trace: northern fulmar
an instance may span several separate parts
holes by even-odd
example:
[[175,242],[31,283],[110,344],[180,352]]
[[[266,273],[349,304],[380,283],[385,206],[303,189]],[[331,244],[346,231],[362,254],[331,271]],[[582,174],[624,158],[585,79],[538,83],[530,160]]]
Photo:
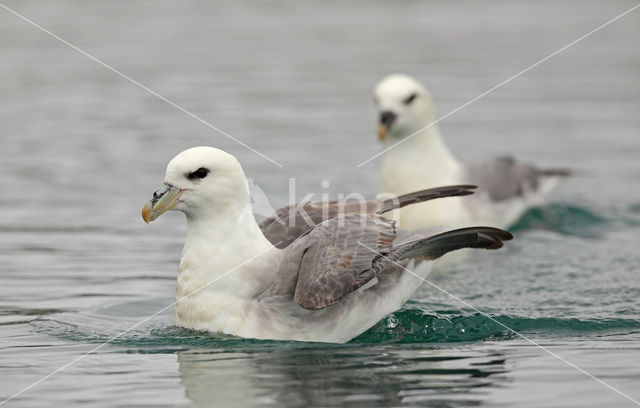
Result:
[[293,226],[276,227],[267,233],[271,239],[293,240],[286,245],[275,245],[265,236],[252,213],[250,196],[244,172],[234,156],[213,147],[195,147],[182,152],[168,163],[163,187],[154,193],[152,200],[143,207],[142,216],[147,223],[169,210],[184,212],[187,220],[187,236],[178,270],[174,323],[182,327],[205,330],[249,338],[344,343],[364,332],[386,315],[400,308],[414,293],[439,257],[448,252],[463,248],[497,249],[512,237],[507,231],[489,227],[472,227],[460,229],[432,228],[406,233],[396,230],[394,222],[384,217],[384,212],[425,199],[470,193],[472,186],[458,186],[406,196],[401,199],[365,204],[364,210],[338,211],[309,228],[290,230]]
[[374,102],[378,111],[378,136],[383,148],[381,154],[380,191],[399,195],[420,189],[455,184],[473,184],[478,186],[478,191],[471,197],[439,200],[408,207],[400,211],[398,227],[411,230],[436,225],[460,226],[481,224],[502,228],[510,227],[530,208],[544,202],[549,193],[569,171],[565,169],[543,168],[519,162],[511,156],[504,156],[477,163],[462,164],[449,150],[438,129],[434,105],[427,89],[412,77],[402,74],[391,74],[382,79],[374,89]]

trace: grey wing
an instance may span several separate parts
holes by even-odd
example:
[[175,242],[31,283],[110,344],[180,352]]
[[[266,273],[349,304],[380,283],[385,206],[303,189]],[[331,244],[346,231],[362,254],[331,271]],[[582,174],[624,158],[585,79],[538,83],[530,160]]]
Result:
[[487,227],[469,227],[446,231],[432,235],[423,236],[399,245],[395,245],[387,255],[376,257],[371,269],[383,271],[390,267],[397,265],[399,261],[415,258],[422,260],[434,260],[449,252],[465,248],[500,249],[503,245],[503,241],[513,240],[513,236],[508,232],[497,228]]
[[492,201],[502,201],[525,196],[526,194],[533,193],[539,190],[544,179],[553,176],[565,176],[569,175],[569,171],[564,169],[542,169],[529,165],[517,162],[512,156],[506,156],[494,159],[490,161],[475,165],[471,165],[467,167],[468,180],[480,187],[479,191],[487,193]]
[[264,220],[260,223],[260,227],[266,238],[280,249],[285,248],[298,238],[306,234],[316,226],[324,221],[334,218],[341,214],[357,214],[363,211],[366,213],[373,213],[379,208],[380,204],[378,201],[369,201],[347,200],[343,202],[334,201],[324,202],[310,202],[292,205],[278,209],[273,216]]
[[260,227],[266,238],[280,249],[287,247],[298,238],[305,235],[315,226],[325,221],[342,215],[355,214],[379,214],[409,205],[438,198],[471,195],[476,186],[470,185],[455,185],[417,191],[382,201],[374,200],[363,201],[355,199],[349,199],[341,201],[317,202],[310,202],[292,205],[278,209],[275,214],[260,223]]
[[[309,232],[314,226],[322,221],[323,207],[317,203],[306,203],[300,207],[292,205],[278,209],[274,215],[264,220],[259,224],[260,228],[265,236],[272,244],[281,249],[285,248],[298,238]],[[324,211],[327,211],[332,206],[329,202],[325,203]]]
[[316,227],[308,237],[315,243],[307,249],[303,255],[294,295],[295,302],[300,306],[307,309],[320,309],[334,304],[372,279],[377,274],[370,268],[377,255],[376,252],[384,254],[390,252],[395,235],[395,223],[378,216],[347,215],[327,221]]

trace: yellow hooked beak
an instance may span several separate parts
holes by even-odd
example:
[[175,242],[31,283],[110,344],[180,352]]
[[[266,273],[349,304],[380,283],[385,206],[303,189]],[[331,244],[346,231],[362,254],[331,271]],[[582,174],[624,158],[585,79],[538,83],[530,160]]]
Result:
[[156,219],[165,212],[173,208],[180,203],[179,199],[184,191],[168,184],[166,187],[154,192],[152,200],[145,204],[142,210],[142,217],[145,222],[148,223]]
[[390,110],[385,110],[380,113],[379,123],[378,130],[378,137],[381,142],[385,139],[388,132],[390,128],[395,122],[397,118],[397,114]]
[[378,137],[379,141],[383,142],[385,138],[388,131],[388,126],[385,124],[379,124],[377,134],[378,132]]

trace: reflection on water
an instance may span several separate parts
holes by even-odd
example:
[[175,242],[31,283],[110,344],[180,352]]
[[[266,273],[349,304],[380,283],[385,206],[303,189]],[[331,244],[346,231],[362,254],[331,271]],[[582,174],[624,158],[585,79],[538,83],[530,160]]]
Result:
[[479,353],[467,350],[462,353],[449,354],[436,348],[412,347],[343,347],[334,350],[323,347],[312,347],[264,353],[255,356],[242,353],[224,354],[213,353],[206,349],[193,349],[178,353],[180,377],[188,398],[197,406],[204,406],[214,401],[222,406],[240,406],[248,397],[259,405],[300,407],[319,406],[358,406],[367,407],[424,404],[432,406],[475,406],[481,404],[482,398],[477,389],[499,386],[508,379],[504,356],[497,352]]

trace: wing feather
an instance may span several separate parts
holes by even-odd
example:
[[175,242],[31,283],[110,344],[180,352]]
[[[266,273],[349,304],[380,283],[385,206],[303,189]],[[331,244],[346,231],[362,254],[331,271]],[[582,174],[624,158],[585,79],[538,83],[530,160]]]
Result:
[[316,243],[306,250],[301,263],[294,296],[295,303],[306,309],[320,309],[334,304],[375,277],[375,273],[371,269],[372,262],[377,255],[358,242],[360,242],[380,253],[389,253],[396,233],[394,223],[379,216],[348,215],[344,217],[335,218],[318,225],[308,237]]
[[480,164],[468,166],[467,173],[470,181],[481,186],[479,191],[487,193],[490,199],[497,202],[525,196],[525,195],[536,192],[540,189],[543,179],[553,177],[566,176],[570,174],[567,170],[555,169],[546,170],[518,162],[512,156],[504,156]]
[[341,216],[353,214],[381,214],[404,206],[439,198],[470,195],[476,187],[472,185],[455,185],[428,189],[417,191],[382,201],[378,200],[369,200],[365,201],[350,199],[339,201],[299,203],[278,209],[275,214],[260,223],[260,227],[266,238],[280,249],[288,247],[293,241],[309,232],[317,225],[327,220]]

